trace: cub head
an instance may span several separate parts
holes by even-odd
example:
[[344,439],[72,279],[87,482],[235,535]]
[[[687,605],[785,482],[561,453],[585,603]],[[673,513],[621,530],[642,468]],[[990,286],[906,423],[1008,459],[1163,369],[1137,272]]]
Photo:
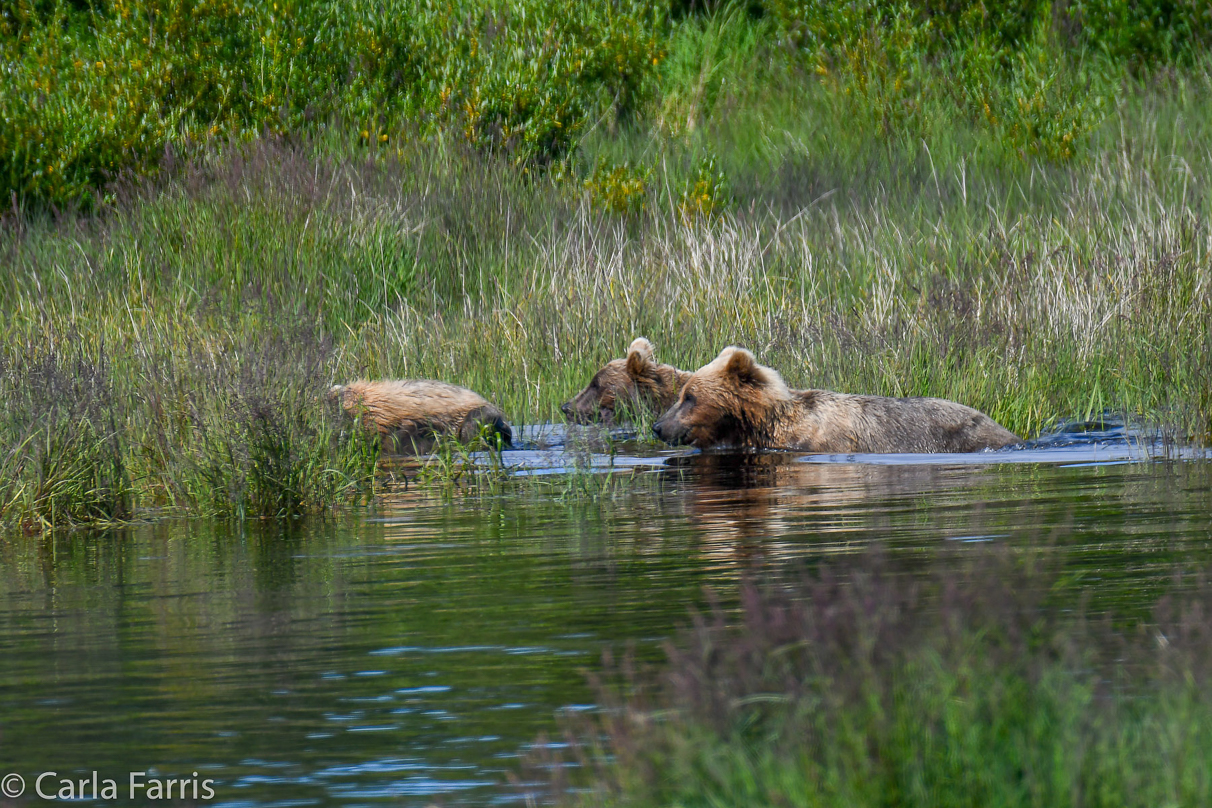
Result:
[[338,404],[344,412],[350,415],[357,415],[362,406],[364,383],[359,381],[348,385],[335,384],[330,387],[326,395],[327,400]]
[[661,410],[673,401],[677,390],[677,371],[670,366],[658,364],[655,360],[653,345],[641,336],[632,342],[625,358],[612,360],[597,372],[587,386],[571,400],[560,406],[561,411],[570,422],[585,424],[599,422],[610,424],[622,415],[622,408],[644,404]]
[[777,372],[757,363],[752,353],[736,346],[729,346],[720,353],[717,358],[694,373],[683,388],[676,402],[654,425],[654,433],[663,441],[674,444],[689,444],[701,449],[718,445],[747,446],[755,443],[773,408],[790,399],[790,392]]

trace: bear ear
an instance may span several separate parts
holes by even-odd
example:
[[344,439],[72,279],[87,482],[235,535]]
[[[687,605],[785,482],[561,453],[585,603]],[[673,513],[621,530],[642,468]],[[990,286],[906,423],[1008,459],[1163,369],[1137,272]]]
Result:
[[640,377],[649,366],[655,363],[653,345],[646,339],[640,336],[632,342],[629,348],[626,363],[627,372],[633,377]]
[[724,359],[724,372],[744,383],[751,384],[766,382],[765,369],[758,365],[752,353],[746,349],[735,346],[730,346],[721,353],[720,359]]

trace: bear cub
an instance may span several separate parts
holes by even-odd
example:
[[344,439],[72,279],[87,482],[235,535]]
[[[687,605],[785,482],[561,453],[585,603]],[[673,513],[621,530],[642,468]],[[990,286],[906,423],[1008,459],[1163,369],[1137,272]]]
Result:
[[654,348],[649,340],[639,337],[632,342],[625,358],[612,360],[596,373],[588,385],[572,399],[559,407],[571,423],[587,424],[598,422],[612,425],[625,407],[645,407],[659,415],[677,400],[678,393],[692,374],[669,365],[657,363],[654,357]]
[[360,419],[362,423],[378,432],[383,450],[391,453],[422,454],[431,451],[438,435],[450,435],[467,444],[480,435],[483,425],[499,437],[504,447],[512,444],[512,430],[499,409],[481,396],[471,390],[444,382],[429,380],[358,380],[346,385],[335,385],[329,393],[338,400],[345,412]]

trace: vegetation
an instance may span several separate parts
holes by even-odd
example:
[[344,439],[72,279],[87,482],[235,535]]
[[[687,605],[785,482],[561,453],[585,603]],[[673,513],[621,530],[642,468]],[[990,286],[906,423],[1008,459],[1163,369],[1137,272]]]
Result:
[[1061,417],[1111,409],[1160,421],[1179,439],[1206,443],[1212,430],[1212,281],[1208,236],[1210,16],[1200,3],[941,4],[787,3],[661,7],[624,1],[589,5],[574,18],[547,0],[472,3],[72,3],[19,1],[0,5],[0,60],[8,80],[0,101],[0,191],[11,208],[0,229],[0,522],[28,526],[119,520],[156,508],[242,515],[283,515],[321,510],[371,491],[376,451],[324,402],[326,385],[357,376],[433,376],[469,386],[499,403],[516,423],[559,416],[556,407],[640,333],[654,340],[661,360],[696,368],[729,343],[747,344],[794,385],[960,399],[1028,437]]
[[[107,352],[109,334],[57,333],[52,319],[43,335],[14,335],[0,367],[0,393],[3,397],[4,473],[0,480],[0,519],[33,532],[59,525],[118,522],[130,519],[136,509],[168,508],[216,516],[289,516],[322,510],[370,491],[378,452],[368,438],[341,420],[334,404],[323,404],[330,348],[305,326],[286,332],[271,324],[237,334],[212,322],[206,333],[196,331],[197,322],[180,322],[168,315],[154,318],[123,308],[137,334],[120,338],[130,341],[118,365]],[[156,333],[156,339],[142,339],[140,325]]]
[[745,584],[736,613],[718,604],[670,644],[667,664],[658,671],[614,665],[618,686],[604,689],[611,706],[599,718],[571,726],[567,738],[592,786],[570,791],[565,767],[542,760],[557,803],[602,806],[844,805],[1042,805],[1129,806],[1203,804],[1212,796],[1208,735],[1212,710],[1206,582],[1161,599],[1147,622],[1122,624],[1060,610],[1048,602],[1049,575],[1015,560],[985,552],[908,575],[878,557],[838,563],[793,584]]
[[[725,79],[737,80],[756,54],[818,77],[854,115],[871,120],[883,134],[917,134],[964,119],[986,129],[1013,149],[1067,159],[1104,112],[1114,92],[1112,73],[1154,64],[1181,64],[1212,44],[1212,12],[1194,0],[1075,0],[1071,3],[987,2],[762,0],[748,5],[677,3],[671,8],[640,0],[581,3],[575,16],[556,0],[387,0],[380,2],[201,0],[8,0],[0,9],[0,56],[8,89],[0,103],[0,196],[53,202],[96,201],[97,188],[124,170],[149,171],[171,153],[223,138],[306,131],[339,121],[367,144],[393,144],[402,121],[416,122],[426,131],[449,130],[476,146],[498,149],[520,161],[540,164],[568,153],[592,130],[626,124],[659,106],[658,122],[673,130],[689,128],[727,93]],[[696,18],[702,10],[714,11],[704,26]]]

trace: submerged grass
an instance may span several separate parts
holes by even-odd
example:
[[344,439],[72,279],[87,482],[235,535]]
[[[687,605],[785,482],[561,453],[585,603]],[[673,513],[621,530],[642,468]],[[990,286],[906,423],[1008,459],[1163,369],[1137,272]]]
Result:
[[421,485],[439,489],[448,493],[498,494],[502,489],[509,473],[502,459],[503,446],[499,435],[486,425],[481,430],[481,434],[469,443],[465,444],[453,436],[443,435],[437,437],[429,455],[421,460],[412,480]]
[[1207,615],[1212,600],[1206,580],[1184,582],[1142,623],[1090,617],[1049,604],[1049,573],[985,551],[927,575],[900,572],[878,557],[837,563],[793,583],[746,583],[736,607],[713,606],[669,644],[665,666],[638,671],[628,663],[611,665],[619,679],[604,691],[607,707],[597,718],[570,725],[567,740],[581,764],[577,791],[569,790],[568,768],[541,757],[554,801],[563,804],[615,806],[826,805],[1035,805],[1136,806],[1204,804],[1212,797],[1212,663]]

